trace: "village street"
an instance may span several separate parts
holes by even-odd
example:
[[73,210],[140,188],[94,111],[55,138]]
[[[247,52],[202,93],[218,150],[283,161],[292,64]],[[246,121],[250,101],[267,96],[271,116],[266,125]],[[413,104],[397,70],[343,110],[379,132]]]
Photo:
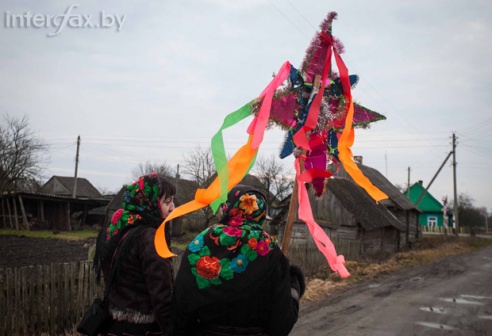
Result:
[[334,294],[319,302],[308,302],[303,304],[299,320],[291,334],[296,336],[333,335],[346,336],[375,335],[382,336],[397,335],[401,336],[410,335],[492,335],[492,248],[488,248],[473,254],[447,257],[435,263],[399,272],[359,284],[341,293]]

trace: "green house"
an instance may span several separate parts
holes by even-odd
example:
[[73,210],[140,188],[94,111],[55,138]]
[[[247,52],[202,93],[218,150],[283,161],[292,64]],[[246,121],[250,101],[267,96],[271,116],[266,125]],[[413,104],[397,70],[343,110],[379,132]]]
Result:
[[[431,231],[440,230],[442,229],[444,219],[443,214],[444,205],[440,202],[427,191],[423,197],[419,204],[418,204],[417,208],[423,212],[418,215],[418,224],[424,227],[424,229]],[[411,202],[415,204],[421,197],[425,190],[422,184],[422,180],[418,182],[413,184],[410,188],[410,193],[409,197]],[[408,190],[403,193],[408,196]]]

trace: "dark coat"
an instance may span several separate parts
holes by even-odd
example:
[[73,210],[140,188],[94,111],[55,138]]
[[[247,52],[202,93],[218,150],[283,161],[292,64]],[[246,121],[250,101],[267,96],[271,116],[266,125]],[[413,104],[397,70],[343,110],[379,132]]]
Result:
[[[132,246],[123,250],[124,255],[116,254],[122,259],[118,271],[111,285],[108,299],[111,314],[115,320],[125,321],[136,324],[146,324],[155,330],[155,322],[159,326],[160,330],[165,331],[169,328],[171,320],[173,288],[172,264],[170,259],[163,259],[157,253],[154,246],[155,227],[142,227],[137,237],[131,240]],[[108,271],[110,260],[105,260],[102,267],[105,279],[109,279]]]
[[[298,317],[299,304],[297,299],[291,295],[291,281],[289,271],[289,262],[282,254],[275,264],[271,266],[271,272],[241,292],[229,292],[229,299],[202,307],[197,310],[190,312],[185,311],[187,307],[180,306],[180,302],[176,302],[176,314],[174,335],[182,336],[205,335],[260,335],[279,336],[288,335],[296,322]],[[179,273],[176,284],[176,294],[187,290],[186,286],[179,282]]]

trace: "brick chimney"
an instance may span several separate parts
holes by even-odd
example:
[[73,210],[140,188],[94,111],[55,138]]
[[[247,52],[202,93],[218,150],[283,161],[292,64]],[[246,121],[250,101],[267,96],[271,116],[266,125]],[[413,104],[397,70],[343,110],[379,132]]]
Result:
[[355,162],[358,164],[363,164],[363,157],[361,156],[355,156],[353,157]]

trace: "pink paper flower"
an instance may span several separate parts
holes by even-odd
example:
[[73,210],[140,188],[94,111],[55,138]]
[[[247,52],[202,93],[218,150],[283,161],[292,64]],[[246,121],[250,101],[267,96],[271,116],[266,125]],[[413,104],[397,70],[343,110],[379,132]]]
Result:
[[119,220],[121,217],[124,210],[122,209],[118,209],[113,215],[111,222],[111,223],[116,224]]
[[266,242],[265,241],[262,241],[258,242],[258,245],[256,249],[257,253],[261,256],[264,256],[269,253],[270,249],[270,248]]
[[241,218],[235,217],[233,217],[229,219],[228,224],[228,225],[236,227],[241,225],[243,223],[243,219]]
[[223,229],[223,232],[229,236],[234,237],[241,237],[242,233],[242,230],[234,227],[227,227]]

